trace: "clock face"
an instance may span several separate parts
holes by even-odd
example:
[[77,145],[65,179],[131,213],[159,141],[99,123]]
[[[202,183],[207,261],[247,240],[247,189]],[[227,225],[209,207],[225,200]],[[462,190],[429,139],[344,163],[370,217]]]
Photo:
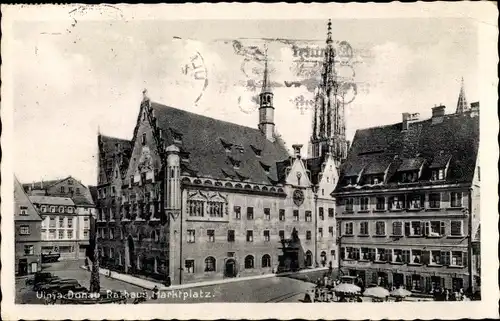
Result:
[[293,194],[293,200],[295,204],[295,205],[300,206],[304,201],[304,194],[302,190],[295,190]]

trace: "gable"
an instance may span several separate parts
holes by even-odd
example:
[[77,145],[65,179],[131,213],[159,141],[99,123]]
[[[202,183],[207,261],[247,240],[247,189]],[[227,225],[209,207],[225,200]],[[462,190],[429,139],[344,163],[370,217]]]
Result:
[[321,173],[321,177],[318,185],[319,189],[318,190],[321,194],[323,196],[329,197],[331,192],[334,190],[339,180],[339,176],[337,168],[333,157],[328,157],[325,162],[323,172]]
[[[38,212],[34,206],[25,192],[20,182],[14,176],[14,221],[40,221],[42,220]],[[26,215],[21,215],[21,210],[24,210],[26,213]]]
[[309,178],[309,174],[302,160],[297,158],[293,162],[290,170],[286,178],[286,184],[289,184],[294,186],[309,187],[311,186],[311,182]]

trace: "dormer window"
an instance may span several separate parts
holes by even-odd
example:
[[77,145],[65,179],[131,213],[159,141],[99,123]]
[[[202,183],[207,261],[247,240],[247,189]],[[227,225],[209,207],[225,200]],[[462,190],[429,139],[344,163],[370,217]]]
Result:
[[431,177],[431,179],[432,181],[443,180],[445,179],[445,169],[441,168],[440,169],[436,169],[432,170]]
[[233,145],[229,143],[224,141],[224,140],[221,139],[221,144],[222,142],[223,148],[224,148],[226,152],[231,152],[232,146]]
[[261,162],[260,163],[261,167],[262,167],[266,174],[269,174],[270,168],[270,166],[265,164]]
[[418,171],[409,171],[401,173],[401,177],[400,182],[403,183],[409,183],[416,182],[418,179]]
[[262,150],[255,147],[256,146],[251,145],[251,147],[257,157],[261,157]]
[[240,167],[241,163],[241,161],[239,160],[237,160],[231,157],[229,157],[229,159],[234,168],[237,169]]
[[234,145],[234,148],[241,153],[244,153],[244,149],[243,146],[239,145]]
[[28,208],[25,206],[20,206],[20,215],[28,215]]

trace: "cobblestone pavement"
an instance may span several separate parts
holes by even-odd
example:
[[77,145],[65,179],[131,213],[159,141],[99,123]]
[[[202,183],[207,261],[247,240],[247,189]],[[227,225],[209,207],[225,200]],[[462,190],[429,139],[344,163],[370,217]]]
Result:
[[[304,297],[305,290],[311,288],[313,284],[285,277],[272,277],[272,278],[252,280],[200,287],[189,289],[160,291],[158,300],[147,299],[148,303],[199,303],[224,302],[297,302]],[[46,265],[43,271],[48,271],[62,278],[69,278],[78,280],[80,284],[88,288],[90,279],[90,273],[80,268],[83,263],[82,261],[64,261]],[[134,298],[139,294],[143,293],[143,289],[137,286],[113,279],[100,275],[101,289],[118,290],[128,294],[130,297],[127,303],[132,303]],[[37,298],[37,294],[33,291],[31,286],[26,286],[25,283],[26,278],[18,278],[16,281],[16,303],[35,304],[43,304],[44,300],[41,298]],[[151,296],[151,291],[147,290],[148,296]]]

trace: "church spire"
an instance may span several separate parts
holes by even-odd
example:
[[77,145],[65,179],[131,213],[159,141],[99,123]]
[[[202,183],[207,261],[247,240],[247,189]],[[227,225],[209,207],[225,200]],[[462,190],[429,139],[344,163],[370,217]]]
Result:
[[313,130],[310,142],[310,156],[315,158],[330,155],[339,163],[345,157],[347,150],[347,145],[345,135],[344,101],[342,95],[339,91],[339,87],[335,66],[335,51],[333,47],[332,32],[332,24],[330,19],[327,25],[326,46],[325,53],[321,75],[321,80],[316,92],[312,124]]
[[457,114],[462,113],[463,113],[469,109],[469,107],[466,99],[464,87],[464,80],[462,76],[461,83],[461,87],[458,99],[456,112]]
[[265,52],[265,61],[263,83],[261,93],[272,93],[272,92],[271,84],[269,76],[268,65],[267,47],[266,45]]

